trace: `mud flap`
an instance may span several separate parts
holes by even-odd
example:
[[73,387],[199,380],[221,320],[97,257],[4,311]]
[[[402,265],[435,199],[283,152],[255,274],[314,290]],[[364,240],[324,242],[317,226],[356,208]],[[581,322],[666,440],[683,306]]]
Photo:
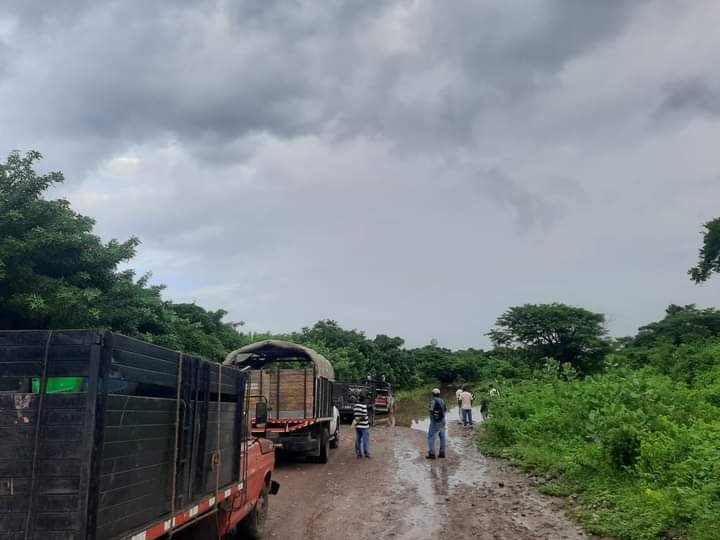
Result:
[[280,487],[279,483],[275,481],[271,481],[269,492],[272,495],[276,495],[279,491]]

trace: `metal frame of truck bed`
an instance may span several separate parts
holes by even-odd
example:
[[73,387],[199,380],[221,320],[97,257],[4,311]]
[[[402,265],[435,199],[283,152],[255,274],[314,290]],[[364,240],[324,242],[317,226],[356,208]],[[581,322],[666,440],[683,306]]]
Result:
[[[95,330],[69,331],[0,331],[0,443],[0,537],[9,540],[113,540],[119,538],[151,540],[187,524],[231,499],[238,506],[248,503],[244,490],[247,473],[247,440],[244,433],[244,397],[246,377],[240,371],[109,332]],[[47,394],[48,381],[55,377],[80,377],[86,380],[81,392]],[[33,380],[40,385],[37,393],[29,392]]]

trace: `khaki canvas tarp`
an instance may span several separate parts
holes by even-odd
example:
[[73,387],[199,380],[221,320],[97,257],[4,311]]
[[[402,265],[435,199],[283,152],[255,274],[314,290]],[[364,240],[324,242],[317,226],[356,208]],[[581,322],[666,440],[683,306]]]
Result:
[[252,369],[262,369],[272,362],[303,360],[314,364],[318,376],[323,377],[331,381],[335,381],[335,374],[333,366],[325,357],[313,350],[298,344],[279,340],[267,340],[248,345],[229,353],[224,361],[224,365],[235,365],[241,368],[246,366]]

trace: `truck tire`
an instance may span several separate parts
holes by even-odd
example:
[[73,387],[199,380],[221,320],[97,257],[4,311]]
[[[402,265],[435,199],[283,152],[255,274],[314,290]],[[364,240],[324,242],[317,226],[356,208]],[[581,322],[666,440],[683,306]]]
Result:
[[322,431],[320,445],[320,453],[318,457],[318,462],[323,464],[328,462],[329,458],[330,438],[329,434],[329,430],[326,426]]
[[243,539],[258,540],[262,539],[264,532],[269,510],[269,495],[267,486],[264,485],[253,510],[237,525],[237,539]]
[[330,442],[330,448],[336,449],[339,445],[340,429],[339,421],[338,421],[334,436]]

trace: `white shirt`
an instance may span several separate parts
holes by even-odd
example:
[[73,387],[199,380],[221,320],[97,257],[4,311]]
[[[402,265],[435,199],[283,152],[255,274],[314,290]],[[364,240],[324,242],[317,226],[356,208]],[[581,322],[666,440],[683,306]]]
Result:
[[472,409],[472,404],[473,396],[470,392],[466,391],[464,391],[461,395],[461,407],[465,410]]
[[458,402],[459,400],[460,402],[463,391],[462,389],[457,389],[456,394],[456,398]]

